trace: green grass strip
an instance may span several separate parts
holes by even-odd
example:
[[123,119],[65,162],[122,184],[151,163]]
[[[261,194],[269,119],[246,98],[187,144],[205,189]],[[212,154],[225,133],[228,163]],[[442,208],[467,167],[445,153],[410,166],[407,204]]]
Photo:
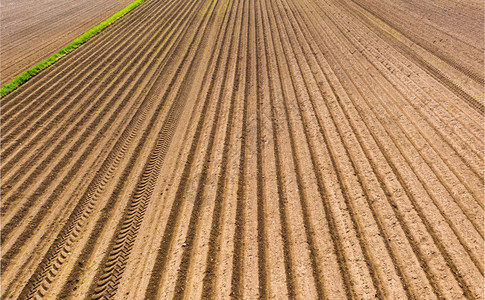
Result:
[[8,94],[37,74],[42,70],[46,68],[58,60],[59,58],[75,49],[80,45],[84,43],[115,21],[132,10],[145,1],[146,0],[137,0],[117,12],[108,19],[102,22],[98,25],[92,28],[74,40],[67,46],[61,49],[50,57],[27,70],[15,78],[9,83],[3,86],[0,91],[0,98]]

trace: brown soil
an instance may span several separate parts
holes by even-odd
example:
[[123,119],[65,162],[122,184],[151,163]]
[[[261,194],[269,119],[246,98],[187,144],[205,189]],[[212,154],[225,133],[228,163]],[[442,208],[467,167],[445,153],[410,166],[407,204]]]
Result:
[[50,0],[1,0],[0,43],[0,71],[2,85],[7,83],[22,72],[47,58],[86,31],[95,26],[133,1],[130,0],[110,0],[106,1],[88,0],[79,1],[73,0],[54,1]]
[[[483,2],[450,9],[451,1],[416,1],[424,10],[400,2],[342,1],[289,0],[177,1],[148,0],[138,8],[9,95],[2,99],[1,132],[1,298],[136,299],[209,298],[388,299],[483,299],[484,239],[484,172],[483,61],[467,60],[456,53],[481,48],[474,37],[483,36],[483,29],[471,31],[472,17],[482,23]],[[427,44],[434,35],[447,34],[451,43],[431,48]],[[438,23],[444,20],[433,13],[456,20],[457,26]],[[420,13],[433,15],[419,27]]]

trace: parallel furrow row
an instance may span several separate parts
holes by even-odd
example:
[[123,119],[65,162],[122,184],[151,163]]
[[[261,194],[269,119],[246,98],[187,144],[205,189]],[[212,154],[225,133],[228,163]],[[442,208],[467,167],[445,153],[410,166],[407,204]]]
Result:
[[[482,278],[484,274],[483,103],[475,99],[484,80],[468,57],[448,57],[450,49],[460,49],[471,56],[480,49],[471,39],[475,31],[457,37],[463,30],[435,20],[449,16],[455,21],[483,10],[483,4],[468,2],[449,12],[453,0],[420,2],[414,10],[403,4],[354,0],[213,0],[149,0],[2,100],[2,125],[0,230],[2,298],[181,299],[294,299],[303,297],[309,299],[484,299]],[[430,46],[428,37],[417,37],[417,26],[406,27],[406,22],[430,15],[422,21],[423,34],[452,38],[450,47]],[[406,19],[392,20],[392,8],[400,16],[410,11]],[[472,21],[460,20],[466,28]],[[55,20],[47,28],[59,26]],[[76,13],[74,6],[65,13]]]
[[[137,236],[139,228],[144,216],[146,208],[152,195],[153,190],[158,178],[163,161],[186,100],[177,95],[159,134],[157,143],[152,151],[139,181],[133,193],[129,204],[122,218],[109,253],[106,260],[101,274],[96,284],[92,298],[97,299],[105,297],[113,297],[117,290],[120,278],[123,273],[129,255]],[[200,42],[199,32],[203,36],[214,10],[214,1],[209,9],[212,13],[201,22],[205,25],[199,25],[178,70],[185,68],[186,73],[191,70],[191,66],[195,61],[195,54],[200,50],[197,42]],[[178,73],[173,77],[172,82],[169,86],[173,86],[176,80],[180,76]],[[169,88],[161,98],[166,98],[171,91]],[[188,84],[184,79],[180,85]],[[189,58],[191,63],[186,63]],[[190,77],[182,76],[185,79]]]
[[[28,164],[33,164],[37,167],[30,172],[27,172],[28,177],[22,181],[20,186],[17,186],[16,191],[21,190],[26,190],[39,176],[47,167],[59,151],[66,148],[72,140],[75,135],[87,138],[81,131],[88,121],[96,115],[95,121],[98,121],[113,108],[113,104],[119,102],[119,98],[123,95],[123,101],[128,101],[133,94],[140,92],[134,88],[141,83],[148,74],[150,68],[146,68],[146,63],[158,53],[165,53],[168,58],[170,53],[167,48],[171,43],[166,42],[168,28],[166,31],[160,31],[160,36],[154,36],[151,42],[158,43],[160,47],[152,47],[148,53],[140,51],[128,65],[121,66],[119,71],[132,69],[130,73],[124,72],[119,73],[130,76],[128,78],[118,77],[108,86],[100,86],[97,92],[97,96],[98,101],[91,101],[93,106],[86,110],[86,107],[82,107],[76,112],[77,114],[84,113],[83,117],[75,125],[71,125],[71,129],[66,132],[66,128],[60,127],[54,136],[47,140],[45,145],[39,151],[29,158]],[[5,186],[1,191],[5,198],[2,208],[2,214],[5,214],[8,209],[9,205],[17,200],[16,194],[11,191],[10,183],[13,186],[26,171],[26,167],[18,169],[13,176],[4,182]],[[184,18],[180,15],[172,21],[177,24]],[[150,43],[141,43],[146,49],[150,49]],[[36,165],[34,164],[43,157],[46,153],[50,154]],[[142,77],[137,73],[136,70],[143,70]],[[90,126],[98,126],[92,120]],[[37,136],[40,141],[43,136],[42,134]],[[47,152],[54,144],[56,147]],[[61,136],[63,139],[56,143]],[[17,158],[9,162],[16,162]],[[166,25],[174,25],[171,22]],[[118,85],[122,82],[122,88]],[[9,163],[3,166],[7,168]],[[105,101],[110,101],[107,103],[102,103]],[[122,108],[123,104],[118,107]]]
[[[78,240],[78,236],[90,215],[92,211],[96,206],[100,194],[102,194],[106,184],[112,175],[131,142],[133,138],[140,129],[141,124],[146,117],[147,113],[153,105],[153,97],[146,97],[144,102],[139,109],[125,130],[98,172],[85,193],[77,205],[56,241],[51,247],[51,250],[45,256],[44,260],[36,272],[31,281],[32,288],[29,293],[29,297],[34,295],[37,289],[41,287],[45,291],[48,287],[48,283],[51,283],[57,272],[67,257],[73,244]],[[155,111],[160,113],[165,102],[161,102]],[[152,117],[156,119],[157,113]],[[39,294],[44,295],[40,289]],[[45,278],[47,283],[43,282]]]

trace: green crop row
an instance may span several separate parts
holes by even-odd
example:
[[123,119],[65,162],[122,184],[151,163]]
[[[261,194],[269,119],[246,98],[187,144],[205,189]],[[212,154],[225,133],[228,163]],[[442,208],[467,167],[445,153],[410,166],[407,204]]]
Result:
[[98,25],[92,28],[74,40],[67,46],[61,49],[50,57],[22,73],[7,84],[3,86],[0,91],[0,98],[11,92],[47,67],[55,62],[64,55],[75,49],[80,45],[84,43],[92,37],[97,34],[112,23],[138,6],[146,0],[136,0],[121,10],[117,12],[109,18]]

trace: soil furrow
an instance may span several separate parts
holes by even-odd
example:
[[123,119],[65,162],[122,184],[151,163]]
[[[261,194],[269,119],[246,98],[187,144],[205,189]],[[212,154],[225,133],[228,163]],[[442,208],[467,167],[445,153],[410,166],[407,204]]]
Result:
[[[449,219],[447,218],[445,213],[441,212],[447,221],[456,233],[457,232],[453,225],[451,223]],[[432,196],[431,196],[436,205],[436,203],[439,203],[439,201],[437,201],[437,199]],[[422,179],[420,179],[424,182],[426,182],[426,180]],[[478,262],[478,259],[474,258],[475,261]],[[468,247],[464,245],[463,245],[466,249]],[[439,204],[436,206],[441,207]],[[410,165],[414,165],[411,163],[410,161]],[[430,189],[430,191],[433,191],[433,189]],[[458,238],[460,238],[458,234],[457,233]],[[460,241],[462,244],[464,243],[460,240]],[[477,264],[478,267],[481,264]],[[419,172],[415,173],[418,174],[419,174]],[[457,214],[455,213],[454,213],[455,215]],[[452,194],[451,192],[450,195]],[[436,189],[435,187],[434,189]],[[480,266],[479,268],[481,268]],[[473,224],[473,221],[472,222]]]
[[[155,184],[158,177],[161,166],[175,129],[185,101],[176,96],[173,106],[172,106],[158,137],[158,141],[151,152],[150,157],[145,166],[145,170],[140,179],[135,190],[133,191],[132,198],[128,207],[118,226],[120,228],[105,262],[105,267],[100,276],[93,294],[94,299],[105,297],[112,297],[116,292],[120,276],[124,270],[124,266],[129,258],[129,254],[138,233],[138,229],[142,221]],[[203,20],[195,33],[192,42],[187,51],[178,70],[179,71],[192,52],[196,53],[200,50],[199,46],[193,43],[197,40],[200,29],[204,28],[201,34],[204,37],[207,24],[210,22],[214,8],[213,4],[209,9],[212,14],[208,17],[204,16],[208,21]],[[190,70],[194,61],[193,56],[186,70]],[[167,97],[170,90],[169,88],[166,93],[162,98]],[[183,85],[188,77],[183,76]],[[178,76],[174,76],[173,83]]]
[[[42,281],[46,274],[43,270],[47,270],[56,258],[61,265],[69,250],[63,246],[66,242],[71,245],[75,242],[77,237],[71,235],[74,229],[76,236],[82,228],[82,225],[89,216],[97,201],[97,197],[102,193],[106,183],[112,174],[131,141],[146,115],[147,111],[154,103],[146,105],[142,104],[137,113],[125,130],[110,154],[105,161],[83,197],[79,202],[76,208],[71,215],[70,221],[66,222],[65,231],[60,233],[58,237],[57,243],[51,246],[51,254],[45,256],[48,260],[44,260],[37,273],[41,273],[43,277],[33,276],[36,282]],[[165,102],[161,102],[155,111],[160,112]],[[153,97],[145,97],[145,103],[149,98],[153,103]],[[38,286],[39,284],[32,283],[33,286]],[[155,114],[153,118],[157,118]],[[61,255],[60,259],[57,255]]]
[[[67,74],[75,74],[75,70],[87,65],[80,65],[75,61],[88,60],[88,65],[90,65],[95,54],[103,53],[104,50],[119,46],[119,43],[111,43],[116,39],[117,33],[134,25],[142,23],[150,11],[150,6],[155,6],[155,2],[148,2],[136,8],[140,10],[140,18],[134,19],[127,17],[119,20],[108,27],[102,33],[91,38],[90,43],[82,45],[83,51],[76,51],[72,52],[67,56],[62,58],[53,66],[43,71],[30,80],[29,84],[23,88],[15,90],[4,98],[5,114],[1,116],[1,121],[4,122],[14,114],[23,111],[15,108],[22,107],[24,108],[32,106],[31,101],[27,101],[32,96],[43,90],[45,91],[53,89],[46,89],[45,86],[52,87],[62,83],[67,77],[65,72],[68,68],[72,71]],[[106,45],[97,46],[96,39],[105,39]]]
[[[217,255],[216,249],[220,247],[221,239],[220,234],[222,230],[221,226],[222,222],[222,210],[225,187],[227,182],[226,176],[227,172],[227,167],[229,156],[229,147],[231,138],[233,135],[233,124],[235,105],[235,93],[238,81],[237,73],[239,60],[236,60],[233,67],[230,64],[228,60],[233,54],[233,50],[235,31],[235,24],[233,24],[231,38],[229,43],[230,47],[228,51],[225,72],[229,71],[226,69],[232,67],[231,72],[234,73],[232,85],[233,85],[231,96],[229,99],[230,105],[226,129],[224,136],[224,147],[222,151],[221,168],[219,172],[217,186],[215,202],[212,217],[208,253],[207,257],[205,274],[203,279],[202,298],[209,298],[214,297],[216,287],[215,284]],[[241,49],[239,42],[235,57],[239,57]],[[221,89],[220,98],[228,91]],[[234,13],[232,8],[228,17],[230,20]],[[239,2],[234,10],[238,11],[239,6]],[[227,32],[224,32],[224,40],[225,40]],[[223,54],[219,54],[220,58]]]
[[[444,49],[439,49],[428,42],[423,40],[423,38],[417,35],[413,35],[408,37],[418,45],[424,48],[428,51],[436,55],[441,59],[470,78],[483,85],[484,83],[484,79],[483,74],[478,73],[469,69],[470,64],[467,66],[463,65],[464,62],[459,63],[449,56],[449,53],[445,53]],[[396,22],[390,22],[389,18],[380,13],[379,17],[387,23],[397,27],[401,32],[405,32],[400,25]],[[356,1],[352,1],[375,16],[376,12],[368,10],[360,1]],[[483,112],[483,103],[480,107],[481,112]],[[465,49],[461,49],[462,51]]]
[[249,18],[248,7],[248,1],[243,1],[241,20],[241,33],[239,39],[239,48],[246,49],[246,53],[237,58],[241,58],[244,62],[237,73],[235,83],[236,87],[234,90],[238,97],[242,98],[242,108],[240,145],[239,164],[236,198],[235,227],[233,239],[234,246],[232,262],[231,290],[230,295],[232,299],[235,299],[243,297],[244,284],[243,280],[244,276],[244,252],[245,248],[244,241],[244,230],[246,221],[245,214],[245,201],[246,191],[245,182],[247,179],[245,167],[246,162],[245,157],[246,153],[247,135],[247,117],[248,119],[247,108],[247,71],[249,67],[249,48],[248,44],[249,36],[248,22]]
[[[338,97],[337,94],[338,94],[335,89],[331,85],[332,91],[337,97],[336,99],[340,102],[341,100],[340,101]],[[404,228],[406,233],[409,234],[409,230],[406,229],[406,227],[402,227]],[[404,218],[400,217],[400,214],[399,214],[397,214],[398,218],[402,220]],[[410,237],[410,241],[413,241],[412,237],[411,239]],[[396,208],[394,203],[393,206],[395,208]],[[388,195],[391,195],[389,192]],[[433,283],[432,281],[429,282]],[[418,257],[420,256],[419,254]],[[324,68],[323,70],[325,70]],[[416,249],[415,251],[417,251]]]
[[[48,205],[52,205],[52,202],[53,201],[54,201],[56,193],[53,193],[54,196],[50,198],[51,200],[48,200],[48,203],[51,203],[51,204],[46,204],[43,206]],[[112,122],[109,122],[105,124],[104,128],[110,127],[108,125]],[[117,114],[113,114],[111,118],[113,119],[113,118],[117,117]],[[131,94],[128,94],[124,101],[128,101],[126,100],[129,99],[129,95]],[[91,148],[95,143],[96,139],[91,143]],[[103,131],[102,130],[99,134],[98,132],[98,136],[101,136]],[[71,179],[71,176],[65,179],[66,180]],[[2,234],[5,234],[5,231],[2,231]],[[35,226],[31,224],[30,224],[29,226]],[[133,89],[132,91],[129,93],[133,93]],[[86,155],[86,151],[85,154],[83,155]],[[59,185],[58,188],[56,189],[59,189]],[[151,80],[153,80],[152,78]],[[122,107],[121,105],[120,107]]]
[[[211,150],[218,147],[215,142],[216,136],[222,133],[216,131],[224,131],[223,126],[219,125],[219,117],[222,113],[223,107],[224,94],[228,90],[235,90],[228,82],[232,76],[229,75],[230,66],[229,59],[233,53],[234,37],[234,30],[233,32],[226,56],[225,55],[226,51],[221,52],[220,57],[225,57],[225,62],[223,63],[224,69],[219,77],[222,82],[212,80],[209,87],[209,92],[205,101],[216,100],[215,116],[208,137],[208,141],[206,146],[204,146],[205,155],[202,159],[201,164],[201,171],[197,187],[195,191],[195,197],[192,210],[188,224],[187,232],[184,238],[183,250],[176,276],[174,290],[174,298],[183,298],[187,290],[190,290],[188,279],[189,267],[194,264],[194,249],[202,250],[197,245],[201,229],[197,229],[203,226],[201,217],[204,207],[210,205],[206,202],[211,198],[206,190],[212,172],[213,164],[217,163],[217,159],[213,157],[214,153],[220,152]],[[206,271],[203,284],[208,288],[204,289],[205,297],[209,297],[212,286],[210,282],[209,274],[214,272],[215,257],[210,257],[213,252],[210,249],[214,247],[217,239],[216,234],[218,228],[219,218],[222,202],[222,186],[225,179],[225,169],[227,161],[227,144],[232,126],[232,117],[234,110],[233,104],[231,106],[224,136],[226,148],[223,153],[217,189],[212,220],[211,233],[211,237],[208,255],[206,261]],[[189,198],[191,192],[186,189],[184,198]],[[224,40],[226,37],[227,32],[224,32]],[[232,16],[232,8],[229,16]],[[217,64],[222,63],[218,61]]]
[[[439,247],[440,249],[440,250],[444,251],[442,246],[439,246],[442,243],[437,238],[435,234],[433,234],[433,230],[431,230],[431,236],[432,236],[434,241],[436,242]],[[428,229],[429,230],[430,230],[429,223],[426,221],[424,221]],[[422,211],[418,211],[418,214],[420,214],[420,218],[423,218],[422,213]],[[448,261],[449,258],[446,259],[447,263],[448,263],[449,259]],[[459,277],[458,276],[457,280],[460,281],[462,280],[458,279]],[[446,252],[445,254],[444,253],[445,257],[447,256]],[[396,172],[396,169],[394,169],[394,172]],[[405,189],[406,192],[409,190]],[[420,206],[416,206],[414,207],[418,207]],[[406,186],[404,185],[403,185],[404,187]],[[397,177],[400,178],[402,177]],[[416,205],[415,203],[414,205]],[[460,285],[462,285],[461,283]],[[412,198],[411,199],[412,201]],[[466,290],[466,287],[465,288]]]
[[261,18],[260,13],[253,0],[253,8],[255,16],[255,31],[256,55],[256,86],[257,90],[256,95],[256,107],[257,113],[256,117],[257,121],[256,149],[257,153],[257,197],[258,241],[258,266],[259,294],[260,298],[268,298],[267,292],[268,288],[268,280],[266,274],[268,267],[267,258],[268,252],[266,244],[267,236],[267,229],[265,223],[265,217],[267,213],[267,209],[263,200],[265,197],[265,189],[266,183],[264,178],[263,161],[263,120],[264,116],[262,110],[262,103],[264,98],[263,93],[263,88],[261,84],[262,80],[262,66],[261,59],[265,50],[263,47],[263,41],[261,40],[262,28],[257,25],[262,23],[262,16]]
[[[398,281],[401,277],[401,283],[404,288],[406,286],[404,282],[402,282],[402,273],[399,266],[392,258],[393,256],[390,250],[388,243],[386,243],[385,248],[389,253],[389,258],[386,259],[392,260],[396,269],[397,274],[394,276],[394,280]],[[378,228],[379,234],[383,236],[385,235],[382,229],[382,225],[379,222],[374,211],[372,211],[372,215],[374,219]],[[358,174],[354,161],[350,160],[352,167],[353,172],[357,175],[358,183],[362,184],[362,180],[359,173]],[[309,147],[311,153],[312,163],[313,167],[314,165],[314,170],[317,170],[313,152],[311,149],[318,149],[317,145]],[[366,189],[363,185],[357,192],[361,194],[364,193],[368,204],[369,204],[369,196]],[[311,88],[311,81],[309,82],[304,76],[306,89],[309,95],[311,94],[308,89]],[[404,297],[404,295],[398,296],[399,294],[397,287],[392,289],[393,296],[391,297]],[[303,112],[305,111],[301,104],[306,102],[303,99],[298,101],[299,110]],[[309,145],[312,145],[309,138],[307,126],[305,126],[305,135]],[[313,111],[316,115],[315,104],[314,106],[315,100],[310,96],[311,101],[312,105]],[[306,64],[299,63],[299,72],[304,74],[306,73],[300,68]],[[357,212],[356,215],[366,215],[366,212]],[[406,289],[405,297],[410,297],[409,293]],[[378,293],[384,293],[381,286]],[[375,248],[380,243],[374,241]],[[299,44],[304,46],[305,42],[300,41]],[[374,264],[378,264],[378,260],[374,259]],[[303,120],[307,119],[304,114],[302,116]],[[378,284],[376,279],[374,279],[374,284]],[[382,247],[380,252],[386,251]],[[384,265],[388,264],[388,261],[381,264]],[[382,270],[383,268],[379,266],[378,270]],[[376,297],[383,297],[383,295],[381,294]],[[307,64],[309,59],[305,58]],[[295,47],[293,47],[293,52],[295,52]],[[303,121],[306,123],[311,123],[307,121]],[[347,188],[343,188],[344,192]],[[390,292],[389,291],[387,295],[388,297]],[[320,124],[321,130],[323,128]],[[314,82],[316,84],[316,78]],[[386,274],[381,276],[387,276]],[[350,186],[355,185],[354,183]],[[376,257],[375,255],[372,256]],[[379,280],[382,281],[382,279]]]
[[[458,204],[461,210],[465,213],[472,223],[476,222],[474,221],[472,217],[471,219],[469,213],[466,212],[467,210],[465,205],[465,209],[460,203],[459,201]],[[452,195],[457,193],[455,192],[452,193],[452,192],[448,190],[448,192],[451,196]],[[480,232],[481,229],[477,227],[476,227],[479,232]],[[417,138],[413,138],[413,140],[415,139]],[[441,174],[440,171],[439,174]],[[449,219],[448,222],[450,222]],[[446,183],[445,186],[446,188]],[[456,214],[455,212],[454,214]]]
[[[82,128],[81,124],[83,124],[85,119],[86,119],[91,115],[87,114],[73,128],[69,133],[65,135],[63,140],[60,142],[59,146],[51,151],[56,151],[61,147],[65,147],[63,144],[69,140],[74,133]],[[139,75],[135,72],[130,74],[130,80],[124,82],[124,89],[117,89],[116,93],[112,99],[115,99],[121,96],[128,88],[128,84],[132,84],[133,80]],[[106,99],[110,92],[116,88],[116,84],[112,84],[109,89],[105,90],[101,96],[99,97],[99,101]],[[24,190],[27,188],[27,183],[32,182],[35,177],[32,177],[34,173],[29,175],[28,179],[23,181],[22,184],[21,189]],[[158,42],[161,43],[161,48],[157,49],[160,51],[166,51],[166,48],[169,43],[163,43],[163,38]],[[135,60],[131,63],[133,66],[137,66],[138,70],[142,69],[144,67],[143,60],[141,64],[137,64],[137,60]],[[145,63],[152,56],[156,53],[155,48],[149,53],[149,55],[144,57]],[[42,168],[37,167],[36,170],[40,170],[45,168],[46,164],[46,159],[41,163]],[[105,105],[103,110],[100,114],[106,111],[106,109],[110,109],[110,105]],[[94,107],[87,111],[92,113],[94,111],[99,110]],[[121,82],[122,78],[118,77],[114,83]],[[58,130],[59,134],[63,133],[62,128]],[[53,144],[52,142],[46,145],[47,147]],[[3,192],[4,194],[9,191],[4,189]],[[37,153],[39,154],[48,149],[42,149],[42,152]],[[51,154],[47,159],[51,158],[54,156]],[[130,65],[123,67],[129,69]],[[143,78],[143,75],[139,80],[140,83]],[[22,173],[18,174],[15,175],[19,177]],[[14,179],[19,179],[14,176],[13,180]],[[35,163],[35,157],[30,159],[34,159]],[[130,93],[134,93],[131,90]],[[32,164],[32,161],[28,162]],[[21,168],[19,172],[23,170]],[[8,200],[6,204],[9,204]],[[8,181],[6,184],[8,185]]]
[[[200,1],[148,0],[3,98],[0,120],[2,199],[0,205],[1,297],[11,299],[50,298],[69,299],[345,299],[483,299],[484,251],[484,174],[483,57],[483,1],[419,0],[303,0],[206,0]],[[48,52],[123,0],[91,5],[68,0],[62,5],[55,0],[4,1],[2,71],[9,72]],[[26,51],[14,53],[23,44]]]
[[[85,81],[84,85],[73,84],[87,74],[77,71],[78,75],[72,79],[73,85],[66,85],[57,92],[49,96],[60,100],[57,104],[49,109],[47,113],[43,114],[41,118],[31,120],[30,116],[18,116],[19,118],[26,119],[25,124],[21,124],[17,126],[18,130],[4,137],[2,143],[6,143],[27,128],[28,122],[35,122],[42,127],[42,131],[39,135],[43,136],[51,130],[52,124],[58,123],[62,120],[58,117],[51,117],[52,113],[57,111],[57,116],[64,116],[66,112],[72,110],[75,105],[79,105],[79,97],[86,97],[86,92],[93,88],[91,85],[98,83],[101,87],[111,81],[113,76],[125,73],[122,71],[125,66],[121,63],[118,69],[114,69],[114,65],[110,65],[110,62],[115,61],[120,57],[129,57],[128,51],[135,53],[142,53],[141,49],[147,49],[146,40],[143,44],[138,42],[143,38],[147,38],[140,33],[136,39],[125,38],[127,42],[131,42],[133,45],[140,44],[137,48],[128,47],[122,44],[119,49],[111,49],[107,51],[119,52],[118,56],[114,55],[109,57],[104,61],[105,56],[101,55],[94,61],[92,66],[88,65],[86,70],[93,70],[86,76],[89,78],[95,77],[88,85]],[[2,152],[3,157],[7,156],[12,148],[23,143],[26,138],[36,132],[31,130],[25,132],[21,137],[16,139],[14,144]],[[27,110],[31,115],[35,116],[37,111],[45,111],[53,103],[47,102],[37,110]],[[110,73],[114,75],[109,76],[102,82],[101,78],[92,75],[100,73],[104,76]],[[42,97],[36,96],[40,103],[45,102]],[[49,120],[54,118],[54,122],[47,123]],[[93,94],[99,94],[100,88]],[[125,48],[125,50],[120,52],[117,50]],[[68,91],[70,92],[66,95],[62,94]],[[153,37],[147,41],[155,40]],[[111,68],[113,69],[109,72],[105,72]],[[62,106],[66,107],[60,112]],[[9,124],[5,124],[7,130]],[[83,85],[85,90],[80,89]],[[168,24],[173,20],[169,19]],[[59,82],[64,84],[64,80]],[[73,87],[75,88],[69,91]]]

